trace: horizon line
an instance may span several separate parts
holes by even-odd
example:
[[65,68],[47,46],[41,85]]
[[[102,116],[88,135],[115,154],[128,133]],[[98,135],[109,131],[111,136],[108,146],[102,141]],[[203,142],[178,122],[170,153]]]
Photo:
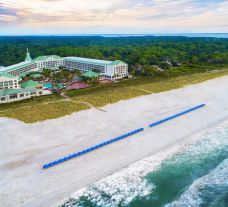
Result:
[[199,38],[202,34],[204,38],[205,37],[207,37],[204,35],[228,35],[228,32],[214,33],[195,33],[193,32],[189,33],[185,32],[187,33],[89,33],[73,34],[75,33],[69,34],[59,34],[55,33],[45,34],[0,34],[0,37],[6,37],[10,36],[14,37],[19,36],[113,36],[111,35],[118,36],[177,36],[194,35],[200,35]]

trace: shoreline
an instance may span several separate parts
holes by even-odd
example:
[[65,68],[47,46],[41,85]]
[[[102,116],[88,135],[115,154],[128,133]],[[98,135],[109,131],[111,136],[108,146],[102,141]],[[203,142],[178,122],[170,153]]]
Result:
[[166,147],[155,153],[137,161],[125,167],[124,167],[118,171],[111,174],[106,177],[99,180],[73,192],[68,196],[60,201],[50,206],[51,207],[58,207],[62,205],[66,202],[71,198],[76,199],[84,193],[91,184],[96,184],[101,182],[107,179],[111,178],[117,174],[121,174],[129,169],[131,170],[133,168],[138,165],[142,162],[149,160],[149,161],[153,160],[154,162],[152,165],[152,169],[148,170],[148,172],[142,172],[144,177],[149,171],[151,173],[160,167],[160,163],[163,161],[176,154],[181,153],[187,148],[192,145],[193,145],[198,141],[205,135],[215,132],[218,128],[226,126],[228,126],[228,119],[226,119],[217,124],[218,125],[212,126],[215,128],[209,129],[207,128],[202,130],[198,132],[197,133],[171,144],[170,146]]
[[[5,188],[0,191],[1,196],[0,201],[5,207],[10,206],[50,206],[66,197],[81,188],[95,182],[140,160],[161,151],[172,145],[176,145],[198,133],[203,130],[216,126],[228,117],[227,105],[228,101],[226,94],[228,88],[227,84],[228,76],[193,85],[165,92],[145,96],[123,101],[103,107],[108,113],[103,113],[93,109],[88,110],[54,120],[50,120],[34,124],[24,124],[15,120],[10,120],[4,118],[0,119],[0,124],[6,132],[0,142],[1,146],[5,146],[1,153],[0,168],[0,174],[3,179],[0,184],[5,184]],[[52,159],[84,148],[91,145],[116,136],[135,128],[146,126],[152,122],[176,113],[192,106],[205,102],[208,107],[163,124],[152,129],[148,129],[140,134],[98,150],[55,167],[46,171],[41,169],[43,163]],[[13,193],[19,188],[22,192]],[[7,197],[13,198],[10,201]],[[26,130],[27,134],[23,134]]]
[[[210,129],[205,129],[197,133],[178,142],[174,143],[166,148],[163,149],[151,155],[133,163],[106,177],[80,189],[75,192],[71,193],[70,196],[69,196],[53,205],[49,206],[52,207],[59,207],[65,203],[70,199],[77,199],[86,193],[88,195],[88,191],[90,191],[89,187],[92,185],[98,186],[103,184],[104,183],[108,182],[109,186],[111,181],[109,180],[114,181],[116,177],[128,177],[137,175],[138,176],[142,178],[148,174],[153,172],[160,168],[161,163],[171,157],[183,152],[188,148],[195,144],[203,138],[209,134],[213,133],[219,129],[220,128],[227,127],[228,125],[228,119],[226,120],[219,123],[219,124],[214,126],[214,128]],[[145,164],[146,163],[145,169],[143,169],[143,171],[140,169],[141,165]],[[113,187],[117,187],[116,185]],[[141,182],[143,182],[142,179]]]

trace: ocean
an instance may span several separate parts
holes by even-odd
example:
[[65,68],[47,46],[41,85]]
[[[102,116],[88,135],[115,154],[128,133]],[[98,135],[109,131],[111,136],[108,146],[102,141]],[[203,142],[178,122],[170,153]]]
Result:
[[175,145],[169,149],[137,162],[122,170],[74,193],[61,207],[152,207],[228,207],[228,126],[227,122],[213,129],[211,129],[192,138],[190,143]]
[[[164,36],[175,37],[192,37],[211,38],[228,38],[228,33],[164,33],[160,34],[156,33],[138,34],[103,34],[96,33],[92,34],[42,34],[30,35],[26,35],[25,36],[91,36],[89,37],[98,36],[109,38],[108,37],[112,38],[117,37],[136,37],[151,36],[160,37]],[[10,35],[1,35],[0,33],[0,36],[12,36]],[[17,35],[20,36],[24,36],[25,35],[21,35]]]
[[[130,37],[135,36],[133,37],[148,36],[158,36],[156,37],[162,36],[160,37],[164,36],[175,37],[179,36],[186,37],[192,37],[213,38],[228,38],[228,33],[168,33],[164,34],[98,34],[98,36],[109,37]],[[90,35],[93,36],[95,35]]]

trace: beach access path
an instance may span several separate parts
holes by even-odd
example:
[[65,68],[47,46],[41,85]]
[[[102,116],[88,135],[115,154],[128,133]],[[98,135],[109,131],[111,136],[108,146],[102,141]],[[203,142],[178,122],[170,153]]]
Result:
[[[107,176],[135,162],[167,148],[172,145],[182,142],[188,141],[190,137],[197,133],[217,125],[221,122],[228,119],[228,75],[198,84],[187,86],[183,88],[165,92],[152,94],[108,105],[102,108],[105,112],[93,108],[53,120],[49,120],[33,124],[25,124],[16,120],[5,118],[0,118],[0,178],[0,207],[22,207],[36,207],[51,206],[70,195],[81,188]],[[145,127],[144,131],[99,149],[80,157],[76,158],[45,170],[42,168],[43,164],[60,158],[121,135],[141,127]],[[203,103],[207,106],[152,128],[147,125],[153,122],[172,115]]]

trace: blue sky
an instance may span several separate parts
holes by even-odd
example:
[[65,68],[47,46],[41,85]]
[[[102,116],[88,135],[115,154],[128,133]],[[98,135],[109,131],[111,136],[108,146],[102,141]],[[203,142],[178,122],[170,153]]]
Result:
[[0,2],[0,35],[51,34],[124,34],[137,34],[148,33],[152,34],[161,33],[228,33],[228,0],[92,0],[1,0]]

